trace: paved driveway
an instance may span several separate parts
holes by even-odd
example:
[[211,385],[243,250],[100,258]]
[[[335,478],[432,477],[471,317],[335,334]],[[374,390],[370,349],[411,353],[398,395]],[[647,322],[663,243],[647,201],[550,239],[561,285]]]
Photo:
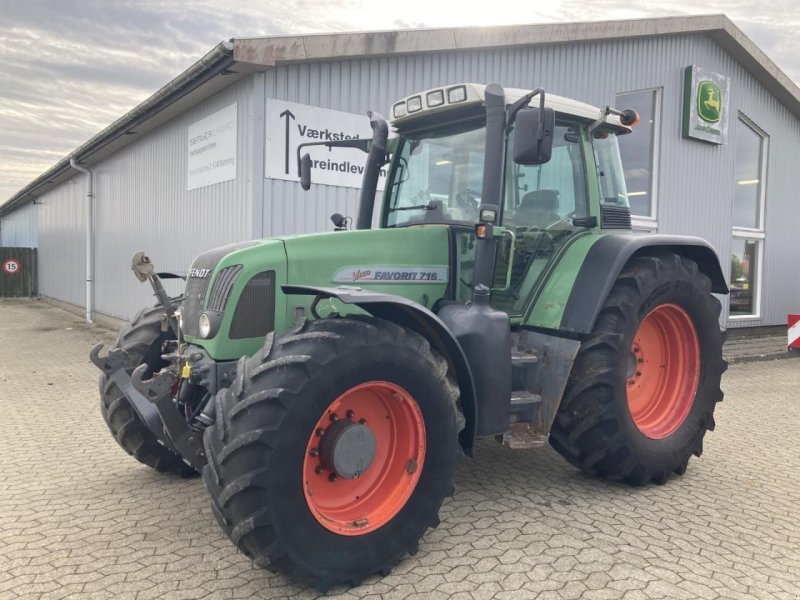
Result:
[[[360,588],[335,590],[328,596],[403,598],[584,598],[588,599],[715,598],[800,598],[800,360],[785,360],[731,366],[724,380],[726,399],[717,411],[717,430],[707,437],[703,459],[691,461],[687,474],[664,485],[636,489],[586,478],[549,450],[511,452],[489,442],[481,443],[476,461],[463,461],[456,476],[456,496],[444,505],[441,526],[427,535],[417,556],[405,559],[387,578],[371,578]],[[110,436],[98,411],[97,373],[86,357],[91,344],[109,333],[82,325],[78,318],[38,302],[0,301],[0,598],[313,598],[317,594],[253,566],[222,534],[211,515],[201,481],[159,475],[122,453]]]

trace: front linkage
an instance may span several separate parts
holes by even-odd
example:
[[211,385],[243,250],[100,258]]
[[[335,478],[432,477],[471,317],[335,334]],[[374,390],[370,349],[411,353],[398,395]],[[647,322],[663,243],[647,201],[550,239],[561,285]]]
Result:
[[[177,400],[186,386],[199,387],[191,384],[182,375],[181,370],[191,362],[199,363],[209,359],[196,352],[184,359],[179,351],[183,344],[178,340],[163,343],[161,351],[171,346],[175,351],[160,356],[169,365],[152,374],[151,379],[145,379],[149,365],[144,363],[140,364],[131,372],[125,368],[130,362],[126,349],[119,347],[113,348],[104,357],[100,354],[105,344],[99,343],[91,349],[90,358],[97,368],[119,388],[140,420],[162,445],[181,458],[196,471],[201,471],[206,462],[202,441],[202,429],[214,420],[213,389],[205,390],[204,396],[191,411],[193,419],[187,418],[186,408],[182,411]],[[177,322],[175,303],[168,296],[160,280],[160,275],[175,277],[174,275],[156,273],[151,261],[142,251],[133,256],[132,269],[137,278],[143,282],[149,280],[164,311],[161,320],[161,331],[181,332]],[[195,369],[199,374],[207,369]],[[231,378],[232,373],[225,372]]]

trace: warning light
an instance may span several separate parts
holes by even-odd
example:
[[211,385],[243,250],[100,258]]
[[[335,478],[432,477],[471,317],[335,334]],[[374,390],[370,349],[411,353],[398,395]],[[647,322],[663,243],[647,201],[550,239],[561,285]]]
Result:
[[640,116],[635,110],[631,109],[625,109],[620,116],[620,120],[622,124],[631,128],[635,127],[639,124],[640,120]]

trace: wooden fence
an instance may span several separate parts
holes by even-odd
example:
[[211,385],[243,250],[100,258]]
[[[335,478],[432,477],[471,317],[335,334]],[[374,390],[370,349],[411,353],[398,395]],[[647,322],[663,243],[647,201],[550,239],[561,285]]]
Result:
[[33,248],[0,247],[0,297],[31,297],[36,295],[37,289],[36,283],[37,279],[37,250]]

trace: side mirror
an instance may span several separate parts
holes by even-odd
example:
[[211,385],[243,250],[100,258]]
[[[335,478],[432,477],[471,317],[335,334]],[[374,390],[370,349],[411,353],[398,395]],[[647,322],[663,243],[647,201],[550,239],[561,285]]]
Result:
[[521,109],[516,116],[513,155],[514,162],[521,165],[540,165],[548,162],[551,158],[555,125],[555,114],[552,108],[539,108],[532,107]]
[[311,180],[311,160],[310,155],[307,153],[302,156],[300,163],[300,175],[301,187],[306,191],[310,190]]

